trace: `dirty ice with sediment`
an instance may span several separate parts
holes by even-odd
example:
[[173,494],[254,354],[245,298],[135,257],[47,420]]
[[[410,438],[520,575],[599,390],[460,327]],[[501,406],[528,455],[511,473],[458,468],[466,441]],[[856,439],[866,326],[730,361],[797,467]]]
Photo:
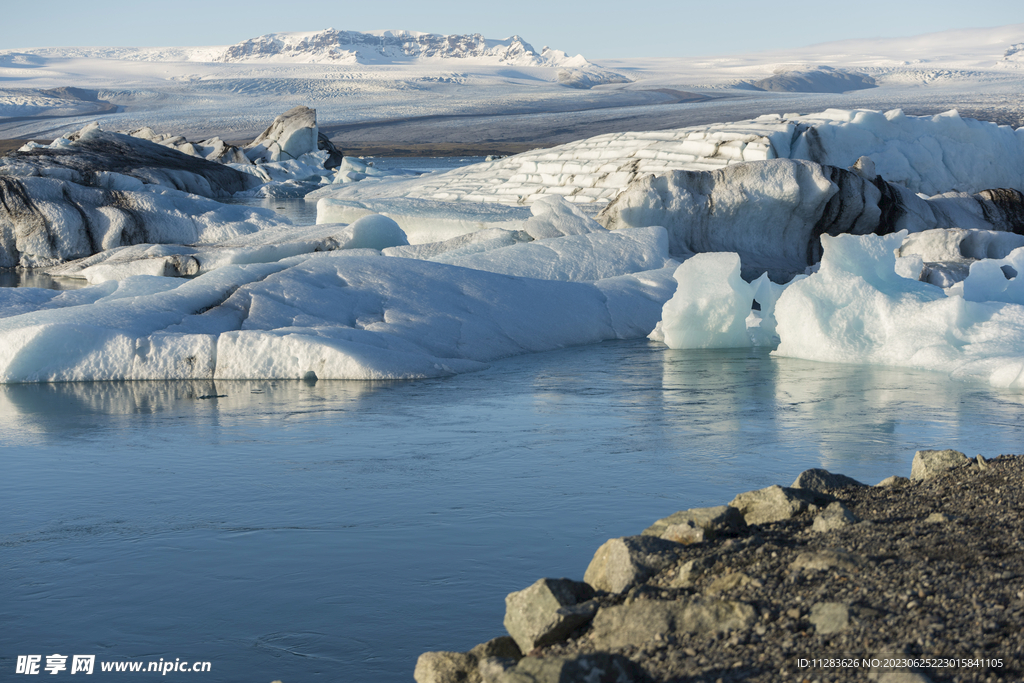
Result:
[[[217,48],[48,48],[0,52],[0,134],[38,139],[0,160],[0,265],[88,283],[81,289],[0,288],[0,382],[218,378],[401,379],[468,373],[506,356],[615,339],[650,337],[676,348],[766,346],[777,354],[820,361],[912,366],[1019,390],[1024,384],[1024,143],[1024,25],[948,32],[899,41],[851,41],[801,50],[686,63],[586,59],[511,38],[503,41],[405,32],[275,34]],[[564,122],[561,144],[439,173],[378,170],[370,160],[345,155],[345,145],[389,133],[446,141],[462,127],[468,139],[519,122],[525,135],[557,114]],[[271,210],[224,201],[302,197],[316,205],[316,225],[297,225]]]

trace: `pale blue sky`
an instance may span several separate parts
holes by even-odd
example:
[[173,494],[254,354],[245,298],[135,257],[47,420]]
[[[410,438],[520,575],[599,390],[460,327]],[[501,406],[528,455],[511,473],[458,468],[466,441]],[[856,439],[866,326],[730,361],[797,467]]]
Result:
[[908,36],[950,29],[1024,23],[1024,4],[1019,0],[936,0],[910,3],[879,0],[780,3],[767,0],[710,1],[668,0],[553,2],[549,0],[516,0],[501,3],[476,0],[371,0],[362,2],[257,0],[180,0],[147,5],[136,0],[50,0],[35,2],[21,1],[6,3],[0,49],[52,46],[153,46],[230,44],[270,32],[318,30],[329,27],[351,30],[404,29],[438,33],[480,33],[489,38],[504,38],[517,33],[538,49],[546,45],[590,58],[702,56],[801,46],[849,38]]

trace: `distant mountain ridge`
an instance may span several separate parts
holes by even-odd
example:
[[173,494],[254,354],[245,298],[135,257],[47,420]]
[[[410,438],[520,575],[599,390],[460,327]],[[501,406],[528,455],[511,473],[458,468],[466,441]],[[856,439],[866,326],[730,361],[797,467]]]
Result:
[[83,58],[154,62],[248,63],[253,62],[328,64],[388,64],[459,59],[483,64],[552,67],[590,70],[598,68],[580,55],[570,56],[563,51],[545,47],[539,52],[517,34],[502,40],[488,39],[480,34],[444,35],[402,30],[370,31],[341,31],[330,28],[322,31],[272,33],[245,40],[230,46],[172,47],[50,47],[18,50],[0,50],[0,66],[33,66],[39,58]]
[[564,52],[545,48],[540,53],[518,35],[502,40],[485,39],[481,34],[445,35],[407,31],[379,31],[371,32],[341,31],[330,28],[323,31],[308,33],[273,33],[246,40],[226,48],[215,60],[222,62],[269,61],[354,63],[363,64],[428,59],[472,59],[486,62],[524,66],[560,66],[579,67],[589,64],[582,56],[570,57]]

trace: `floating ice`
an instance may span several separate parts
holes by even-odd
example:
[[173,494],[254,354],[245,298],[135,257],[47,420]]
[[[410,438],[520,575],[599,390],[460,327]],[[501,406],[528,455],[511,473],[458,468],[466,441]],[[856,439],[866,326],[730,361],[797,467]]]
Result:
[[378,215],[367,215],[349,225],[328,225],[304,226],[280,225],[212,244],[200,245],[158,244],[141,244],[110,249],[92,256],[48,268],[46,272],[50,275],[84,279],[92,283],[126,279],[134,275],[145,275],[171,277],[190,277],[229,265],[263,263],[270,263],[297,255],[345,249],[371,249],[380,250],[407,244],[405,234],[391,219]]
[[417,199],[393,198],[360,201],[332,198],[324,198],[317,201],[317,223],[349,223],[362,216],[377,213],[388,216],[397,222],[407,235],[411,244],[425,244],[445,241],[459,236],[493,228],[512,230],[522,230],[531,216],[531,208],[484,204],[464,204]]
[[819,271],[786,289],[774,310],[781,342],[775,354],[821,361],[906,366],[945,372],[954,377],[977,377],[1000,387],[1024,388],[1024,305],[1003,302],[1024,300],[1003,266],[1024,267],[1024,251],[1015,251],[1005,260],[975,262],[962,287],[967,296],[897,275],[895,252],[907,235],[903,233],[881,237],[823,236],[825,250]]
[[945,288],[965,279],[970,271],[971,263],[980,259],[1003,259],[1013,250],[1024,245],[1024,236],[1013,233],[987,230],[949,228],[930,230],[910,235],[898,251],[897,270],[904,269],[901,274]]
[[275,162],[298,158],[308,153],[318,151],[318,129],[316,119],[316,111],[300,105],[275,118],[274,122],[259,136],[244,148],[245,155],[250,161]]
[[[771,282],[766,273],[749,284],[740,277],[741,264],[739,255],[734,253],[704,253],[695,255],[683,262],[673,274],[678,286],[673,296],[664,306],[661,320],[649,337],[673,348],[743,348],[753,346],[774,346],[778,343],[774,313],[777,301],[787,286]],[[755,300],[760,308],[758,312],[751,311]]]
[[751,341],[747,333],[746,320],[750,313],[755,289],[740,278],[740,257],[734,253],[706,253],[695,255],[679,266],[674,275],[678,285],[676,292],[663,308],[661,330],[663,341],[671,348],[734,348],[751,346]]
[[0,175],[21,177],[42,176],[111,189],[137,189],[140,184],[155,185],[175,189],[209,198],[224,197],[258,186],[262,181],[222,164],[183,154],[175,150],[143,139],[121,134],[101,131],[96,124],[91,124],[69,139],[62,137],[49,146],[37,146],[0,158]]
[[[514,276],[550,280],[577,281],[594,281],[626,274],[664,268],[677,264],[668,256],[668,236],[663,228],[655,226],[613,232],[605,231],[507,244],[500,239],[470,242],[477,250],[456,249],[430,256],[428,260]],[[402,248],[387,251],[390,255],[399,255]],[[510,234],[508,240],[514,240],[516,235]]]
[[517,278],[418,260],[384,257],[373,251],[353,250],[298,256],[272,263],[225,266],[189,280],[143,276],[77,291],[78,302],[0,318],[0,382],[78,381],[128,379],[253,378],[390,379],[437,376],[480,369],[489,359],[617,338],[635,338],[651,332],[672,289],[671,268],[605,279],[590,284]]

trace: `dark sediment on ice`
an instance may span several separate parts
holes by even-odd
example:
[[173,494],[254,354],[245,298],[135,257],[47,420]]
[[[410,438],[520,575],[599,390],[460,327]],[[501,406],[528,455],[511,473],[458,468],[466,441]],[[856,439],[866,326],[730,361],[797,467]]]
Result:
[[545,579],[507,597],[506,635],[483,644],[468,653],[425,653],[416,666],[418,683],[478,682],[483,683],[655,682],[810,681],[952,682],[1024,680],[1024,519],[1024,456],[969,459],[957,451],[920,451],[915,457],[911,479],[893,477],[874,487],[820,470],[807,471],[790,487],[773,487],[737,496],[728,506],[682,511],[653,524],[642,535],[611,540],[599,548],[583,580]]

